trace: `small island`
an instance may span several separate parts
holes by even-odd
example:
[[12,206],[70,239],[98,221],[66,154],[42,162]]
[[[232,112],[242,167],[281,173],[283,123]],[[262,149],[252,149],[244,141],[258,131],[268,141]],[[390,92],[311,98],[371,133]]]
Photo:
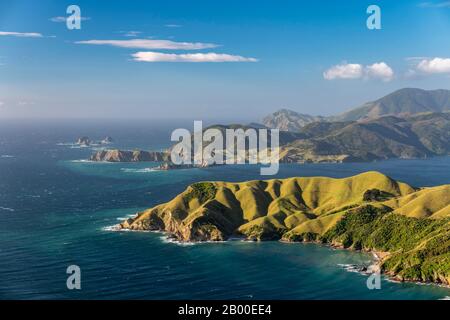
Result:
[[107,145],[113,143],[113,139],[111,137],[107,136],[103,139],[99,141],[95,141],[86,136],[81,136],[83,137],[79,137],[75,143],[75,145],[86,147],[92,146]]
[[237,237],[252,241],[279,240],[287,242],[316,242],[341,248],[378,253],[380,270],[400,281],[417,281],[450,284],[450,257],[448,251],[450,244],[450,185],[425,188],[416,188],[404,183],[396,181],[378,172],[368,172],[342,179],[318,177],[278,179],[263,181],[258,180],[238,183],[218,182],[202,182],[193,184],[172,200],[142,212],[118,225],[117,230],[142,230],[165,231],[180,242],[222,241]]

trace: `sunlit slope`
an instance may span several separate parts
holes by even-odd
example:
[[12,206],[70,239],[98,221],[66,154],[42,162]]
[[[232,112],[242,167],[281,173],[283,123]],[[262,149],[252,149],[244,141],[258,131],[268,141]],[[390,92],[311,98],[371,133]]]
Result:
[[384,203],[385,204],[393,209],[395,213],[401,214],[409,217],[424,218],[428,217],[435,218],[446,217],[450,216],[450,185],[441,186],[430,188],[425,188],[414,193],[405,196],[390,200]]
[[398,182],[378,172],[367,172],[356,176],[340,179],[317,177],[278,179],[263,181],[251,181],[239,183],[215,182],[206,182],[193,184],[172,200],[141,213],[136,219],[127,221],[123,224],[124,228],[140,230],[144,229],[169,231],[182,241],[224,240],[233,235],[243,235],[251,239],[280,239],[284,233],[289,231],[302,233],[311,232],[322,234],[337,222],[347,209],[359,206],[364,203],[364,195],[369,190],[379,190],[390,197],[401,198],[412,194],[417,190],[404,183]]

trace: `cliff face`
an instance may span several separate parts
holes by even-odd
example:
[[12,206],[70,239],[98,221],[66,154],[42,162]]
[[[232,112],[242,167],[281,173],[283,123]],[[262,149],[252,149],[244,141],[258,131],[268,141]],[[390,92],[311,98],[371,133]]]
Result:
[[[195,183],[170,201],[140,213],[133,219],[128,219],[119,225],[120,229],[141,230],[159,230],[168,232],[181,241],[219,241],[238,236],[251,240],[318,241],[348,248],[395,252],[383,264],[384,269],[406,279],[419,278],[424,281],[440,281],[446,283],[450,280],[450,266],[449,259],[450,235],[448,227],[450,220],[450,186],[417,189],[376,172],[369,172],[352,177],[341,179],[319,177],[261,181],[252,181],[239,183],[211,182]],[[441,237],[438,243],[448,247],[436,246],[436,236]],[[356,222],[346,223],[353,217],[359,217]],[[429,237],[417,237],[421,234]],[[399,254],[405,255],[401,260]]]
[[91,162],[92,161],[121,162],[141,162],[145,161],[152,162],[156,162],[165,161],[167,158],[167,154],[162,152],[143,151],[137,150],[133,151],[111,150],[103,150],[96,153],[90,157]]

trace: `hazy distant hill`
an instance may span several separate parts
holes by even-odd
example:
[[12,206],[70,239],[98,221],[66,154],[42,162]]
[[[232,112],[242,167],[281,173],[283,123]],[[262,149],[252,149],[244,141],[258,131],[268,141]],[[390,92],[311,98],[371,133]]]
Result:
[[301,114],[291,110],[285,109],[281,109],[263,119],[263,124],[270,128],[277,128],[283,131],[290,131],[295,132],[300,130],[304,126],[309,123],[320,121],[324,121],[324,117],[318,116],[313,116],[305,114]]
[[392,158],[423,158],[438,155],[450,155],[450,113],[429,113],[409,116],[404,118],[388,116],[372,120],[347,122],[322,122],[309,124],[302,128],[299,133],[306,137],[292,142],[282,146],[280,157],[282,162],[335,162],[368,161]]
[[411,88],[405,88],[396,91],[377,100],[366,103],[362,106],[336,116],[326,117],[301,114],[291,110],[282,109],[265,117],[263,120],[264,125],[271,128],[277,128],[283,131],[299,132],[305,125],[313,122],[322,121],[355,121],[367,119],[374,119],[379,117],[388,115],[401,116],[427,112],[441,112],[450,111],[450,90],[443,90],[443,89],[427,91],[427,90]]
[[396,91],[375,101],[369,102],[358,108],[354,109],[332,118],[332,120],[343,121],[354,120],[358,120],[366,118],[374,118],[386,115],[405,115],[426,112],[437,112],[450,111],[450,90],[433,90],[429,91],[420,89],[410,88],[404,88]]

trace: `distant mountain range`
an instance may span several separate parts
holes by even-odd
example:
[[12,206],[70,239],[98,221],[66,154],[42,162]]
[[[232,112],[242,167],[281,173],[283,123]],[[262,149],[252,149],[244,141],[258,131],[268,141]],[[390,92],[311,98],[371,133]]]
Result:
[[[361,107],[337,116],[331,117],[310,116],[283,109],[278,111],[264,119],[264,125],[253,123],[246,125],[237,124],[225,125],[215,125],[208,128],[216,128],[225,135],[225,129],[274,128],[280,129],[279,141],[280,145],[280,162],[289,163],[322,162],[346,162],[371,161],[395,158],[425,158],[440,155],[450,155],[450,90],[437,90],[429,91],[418,89],[401,89],[375,101],[367,103]],[[162,153],[113,150],[99,152],[90,158],[94,161],[169,161],[170,149]]]
[[450,113],[423,113],[404,117],[386,116],[371,120],[335,122],[317,122],[311,123],[301,128],[298,134],[303,137],[281,146],[280,157],[280,162],[343,162],[370,161],[393,158],[425,158],[438,155],[450,155]]
[[263,119],[263,124],[270,128],[277,128],[283,131],[297,132],[307,124],[319,121],[356,121],[373,119],[388,115],[403,116],[427,112],[443,112],[450,111],[450,90],[427,90],[411,88],[403,88],[374,101],[368,102],[361,106],[339,115],[328,117],[305,115],[286,109],[282,109],[274,113],[267,116]]

